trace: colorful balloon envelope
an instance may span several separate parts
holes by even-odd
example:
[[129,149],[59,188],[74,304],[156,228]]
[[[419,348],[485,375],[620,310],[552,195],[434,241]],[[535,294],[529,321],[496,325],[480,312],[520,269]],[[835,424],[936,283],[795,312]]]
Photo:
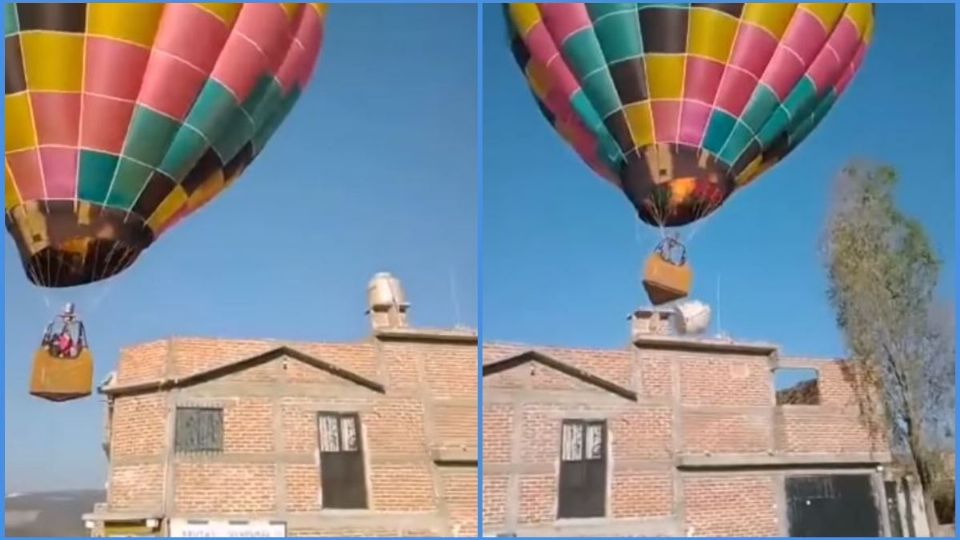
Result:
[[672,4],[584,3],[550,4],[516,3],[505,6],[515,56],[544,115],[591,168],[623,190],[645,222],[660,226],[681,226],[700,219],[718,208],[736,189],[748,183],[788,154],[820,123],[861,65],[874,29],[873,4]]
[[325,4],[168,4],[60,3],[56,4],[5,4],[6,64],[5,210],[7,228],[16,243],[30,281],[45,287],[76,286],[105,279],[126,269],[166,230],[219,194],[254,160],[298,99],[311,76],[322,44]]

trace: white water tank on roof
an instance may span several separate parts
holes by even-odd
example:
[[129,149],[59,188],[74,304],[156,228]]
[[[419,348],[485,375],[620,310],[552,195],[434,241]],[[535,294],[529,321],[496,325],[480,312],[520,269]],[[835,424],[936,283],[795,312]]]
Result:
[[404,308],[408,306],[403,289],[399,280],[386,272],[379,272],[370,281],[368,285],[368,309],[372,311],[386,311],[395,307]]
[[680,303],[674,306],[675,315],[673,319],[678,335],[700,334],[707,330],[709,326],[711,318],[711,310],[709,306],[699,301],[689,301]]

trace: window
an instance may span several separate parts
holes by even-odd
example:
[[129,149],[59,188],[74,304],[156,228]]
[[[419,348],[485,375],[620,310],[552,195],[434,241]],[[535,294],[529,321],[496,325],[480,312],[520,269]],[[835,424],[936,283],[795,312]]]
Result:
[[223,410],[218,408],[178,407],[176,411],[175,446],[176,452],[221,452],[223,448]]
[[585,420],[565,420],[562,424],[561,456],[558,518],[574,518],[601,517],[605,515],[607,435],[605,421]]
[[322,503],[323,508],[355,509],[367,507],[366,490],[362,444],[358,414],[351,413],[320,413],[318,419],[318,428],[320,456]]
[[774,385],[776,393],[776,405],[820,405],[820,399],[817,370],[812,368],[779,368],[774,370]]

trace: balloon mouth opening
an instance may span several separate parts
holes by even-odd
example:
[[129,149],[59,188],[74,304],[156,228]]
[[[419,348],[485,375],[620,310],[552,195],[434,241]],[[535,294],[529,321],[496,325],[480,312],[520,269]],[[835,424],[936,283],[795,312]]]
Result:
[[732,192],[726,182],[719,182],[691,177],[674,179],[654,186],[638,207],[639,219],[650,225],[660,227],[678,227],[686,225],[708,216],[719,208]]
[[24,270],[29,281],[35,285],[50,288],[66,288],[89,284],[115,276],[130,267],[138,258],[140,250],[132,249],[123,242],[91,238],[86,241],[87,248],[81,252],[53,247],[42,249],[23,261]]
[[26,276],[33,285],[50,288],[65,288],[83,285],[107,279],[129,268],[137,259],[140,253],[154,241],[154,235],[141,217],[116,209],[79,201],[32,201],[8,211],[6,218],[6,225],[17,246]]

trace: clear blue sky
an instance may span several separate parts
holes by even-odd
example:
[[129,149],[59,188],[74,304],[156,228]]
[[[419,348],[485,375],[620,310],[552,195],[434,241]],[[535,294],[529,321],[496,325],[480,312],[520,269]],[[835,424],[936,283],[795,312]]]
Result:
[[105,285],[51,293],[31,286],[23,275],[12,239],[4,240],[6,491],[103,486],[106,462],[101,449],[103,406],[98,396],[57,406],[32,398],[27,394],[31,357],[46,322],[63,302],[76,300],[97,358],[96,375],[98,381],[113,369],[119,348],[173,335],[332,341],[363,339],[369,332],[364,313],[366,281],[377,271],[390,270],[402,280],[412,303],[413,323],[426,326],[477,325],[476,212],[477,203],[476,76],[476,7],[472,5],[427,6],[331,5],[325,44],[313,81],[292,114],[244,177],[210,206],[164,236],[130,270]]
[[[689,246],[695,273],[694,297],[714,305],[719,276],[721,328],[736,339],[778,342],[789,355],[830,356],[843,354],[843,344],[825,295],[827,283],[818,250],[833,178],[849,158],[869,158],[893,165],[903,176],[897,198],[906,212],[922,220],[944,262],[941,292],[948,300],[955,296],[954,187],[954,5],[878,5],[875,42],[858,77],[818,129],[781,164],[731,200],[700,229]],[[483,177],[482,295],[484,339],[559,345],[620,348],[628,342],[627,314],[646,301],[640,282],[641,264],[656,242],[656,231],[645,227],[642,244],[637,241],[635,212],[620,191],[595,177],[542,118],[508,50],[504,22],[499,6],[484,6]]]

